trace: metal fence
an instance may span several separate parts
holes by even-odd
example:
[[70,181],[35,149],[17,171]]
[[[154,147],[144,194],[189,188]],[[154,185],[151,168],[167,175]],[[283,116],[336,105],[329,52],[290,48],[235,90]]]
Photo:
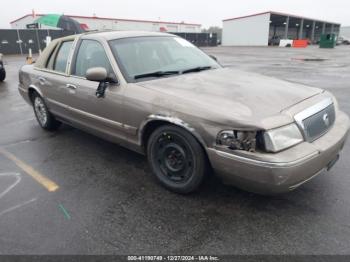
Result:
[[0,29],[0,53],[7,54],[28,54],[30,48],[33,53],[37,53],[42,50],[46,47],[46,37],[49,36],[54,39],[74,34],[74,32],[59,30],[34,29],[25,29],[21,30],[11,29]]
[[[50,36],[52,40],[58,38],[74,34],[74,32],[69,31],[57,30],[35,29],[25,29],[21,30],[11,29],[0,29],[0,53],[7,54],[28,54],[30,48],[32,51],[32,53],[37,53],[42,50],[46,47],[46,37]],[[197,46],[217,46],[217,35],[208,33],[173,33],[187,40]]]
[[218,44],[217,38],[217,34],[213,33],[172,33],[179,36],[185,39],[195,45],[200,47],[209,46],[217,46]]

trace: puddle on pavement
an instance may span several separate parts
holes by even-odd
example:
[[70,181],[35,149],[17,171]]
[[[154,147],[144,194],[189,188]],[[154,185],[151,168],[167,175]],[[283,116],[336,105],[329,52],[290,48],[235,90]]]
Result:
[[302,61],[309,62],[321,62],[329,60],[330,59],[320,58],[292,58],[292,60]]

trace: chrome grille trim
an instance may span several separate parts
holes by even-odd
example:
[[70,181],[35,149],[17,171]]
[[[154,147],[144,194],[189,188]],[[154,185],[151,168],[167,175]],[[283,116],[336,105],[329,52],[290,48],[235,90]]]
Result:
[[[311,142],[315,140],[327,132],[331,128],[335,121],[335,109],[334,104],[332,98],[328,98],[318,103],[295,115],[294,118],[301,131],[303,135],[305,140]],[[322,125],[323,121],[322,118],[326,113],[329,118],[329,125],[324,124]]]
[[313,141],[325,134],[333,125],[335,121],[335,113],[334,106],[333,104],[331,105],[312,116],[311,116],[303,121],[305,128],[305,133],[309,141]]

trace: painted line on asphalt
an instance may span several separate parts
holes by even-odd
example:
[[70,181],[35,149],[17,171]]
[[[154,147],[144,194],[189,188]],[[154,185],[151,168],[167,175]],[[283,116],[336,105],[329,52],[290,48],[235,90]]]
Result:
[[5,214],[18,209],[31,203],[36,201],[37,199],[35,198],[33,199],[32,199],[21,204],[19,204],[10,208],[7,209],[1,212],[0,213],[0,217]]
[[26,173],[39,183],[41,185],[46,188],[49,192],[54,192],[59,189],[59,186],[54,182],[48,178],[43,175],[32,167],[16,157],[16,156],[9,152],[5,150],[0,148],[0,154],[1,154],[13,162]]
[[0,179],[2,177],[15,177],[16,179],[16,181],[2,192],[1,194],[0,192],[0,199],[1,199],[12,190],[21,182],[21,175],[18,173],[1,173],[0,175]]
[[67,210],[66,210],[62,204],[59,204],[59,208],[63,213],[66,219],[69,219],[67,220],[71,219],[71,217]]

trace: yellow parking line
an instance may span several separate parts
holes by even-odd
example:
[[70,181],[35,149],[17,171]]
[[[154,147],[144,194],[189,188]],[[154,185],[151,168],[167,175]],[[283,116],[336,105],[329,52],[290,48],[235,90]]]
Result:
[[19,159],[11,153],[3,149],[0,149],[0,154],[2,154],[7,158],[12,161],[20,168],[29,175],[40,184],[46,188],[49,192],[52,192],[56,191],[59,187],[57,184],[37,171],[29,165]]

